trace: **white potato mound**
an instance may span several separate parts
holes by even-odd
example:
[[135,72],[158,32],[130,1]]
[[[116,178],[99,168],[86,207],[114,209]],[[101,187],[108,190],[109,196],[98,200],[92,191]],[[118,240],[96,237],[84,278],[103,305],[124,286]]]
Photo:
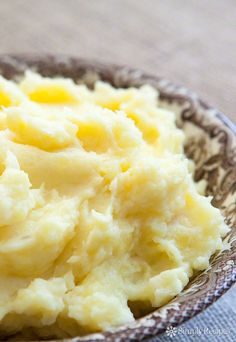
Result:
[[147,85],[139,88],[115,89],[105,83],[97,82],[93,91],[68,79],[43,77],[28,70],[19,84],[0,78],[0,314],[0,333],[8,335],[20,332],[32,331],[42,337],[65,337],[105,330],[134,320],[134,311],[148,307],[158,307],[168,302],[183,290],[195,270],[203,270],[208,267],[210,255],[223,248],[222,238],[228,231],[220,211],[212,206],[209,198],[202,196],[192,178],[190,164],[183,152],[184,133],[176,127],[174,113],[158,107],[158,91]]

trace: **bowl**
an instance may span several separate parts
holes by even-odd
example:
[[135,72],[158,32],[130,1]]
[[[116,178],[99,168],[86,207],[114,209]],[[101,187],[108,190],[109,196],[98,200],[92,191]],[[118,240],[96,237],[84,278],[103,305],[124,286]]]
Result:
[[91,88],[96,80],[101,79],[117,87],[138,87],[144,84],[149,84],[159,90],[161,106],[173,110],[177,116],[177,125],[184,130],[186,137],[185,151],[188,157],[195,161],[196,167],[194,176],[196,181],[204,178],[207,182],[207,195],[213,196],[212,204],[219,208],[224,216],[227,224],[231,227],[231,231],[226,238],[230,243],[231,249],[225,250],[215,255],[211,259],[210,267],[205,271],[194,276],[182,293],[167,304],[132,323],[101,333],[71,339],[67,341],[114,341],[118,342],[139,341],[161,334],[170,326],[175,327],[201,312],[223,295],[236,281],[236,126],[224,115],[204,102],[195,94],[184,87],[175,84],[162,78],[146,74],[141,71],[114,65],[105,65],[95,61],[89,61],[77,58],[62,56],[37,56],[22,55],[18,56],[0,56],[0,74],[9,79],[17,79],[28,68],[33,69],[46,76],[60,76],[69,77],[80,83],[85,83]]

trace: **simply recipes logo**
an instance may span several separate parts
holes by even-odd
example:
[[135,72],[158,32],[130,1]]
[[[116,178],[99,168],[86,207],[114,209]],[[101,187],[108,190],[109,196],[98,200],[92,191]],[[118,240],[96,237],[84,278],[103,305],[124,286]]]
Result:
[[229,335],[230,333],[230,331],[226,329],[222,328],[223,329],[215,328],[190,328],[178,327],[174,327],[170,325],[170,326],[167,327],[166,332],[165,332],[168,337],[176,337],[177,335],[196,336],[206,335],[207,336],[216,336]]
[[176,327],[168,326],[166,330],[166,335],[170,337],[173,337],[177,335],[178,329]]

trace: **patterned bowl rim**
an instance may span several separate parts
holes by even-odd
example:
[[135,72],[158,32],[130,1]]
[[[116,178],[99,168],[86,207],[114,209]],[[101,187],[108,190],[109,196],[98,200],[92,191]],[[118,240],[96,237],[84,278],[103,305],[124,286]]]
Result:
[[[178,98],[196,102],[204,112],[209,111],[213,112],[217,119],[232,133],[234,141],[236,141],[236,124],[224,114],[210,105],[209,105],[186,87],[161,77],[149,74],[140,70],[121,65],[105,63],[95,59],[87,59],[74,56],[59,54],[30,54],[8,54],[0,55],[0,72],[9,69],[13,76],[20,74],[28,67],[34,67],[41,69],[48,65],[49,71],[53,65],[57,65],[57,71],[49,72],[53,75],[60,75],[59,68],[63,66],[71,70],[76,67],[84,71],[96,71],[103,79],[103,75],[107,73],[111,76],[117,72],[120,76],[126,74],[127,85],[129,85],[129,76],[142,81],[137,85],[148,83],[160,90],[161,97],[174,99]],[[206,298],[199,297],[197,304],[188,303],[190,309],[185,313],[181,312],[181,302],[178,316],[173,312],[174,308],[171,304],[166,308],[159,308],[152,313],[139,319],[132,323],[100,333],[96,333],[81,337],[68,338],[63,340],[72,342],[86,341],[90,342],[101,341],[113,341],[117,342],[140,341],[156,336],[165,332],[170,325],[173,327],[180,325],[204,310],[212,304],[224,294],[236,281],[236,265],[234,265],[231,270],[229,275],[225,274],[224,279],[220,286],[208,292]],[[155,320],[157,316],[161,317],[161,323],[157,328]],[[158,310],[162,314],[155,315]],[[60,340],[50,340],[54,342]],[[171,312],[175,315],[172,317]],[[172,91],[166,90],[170,88]]]

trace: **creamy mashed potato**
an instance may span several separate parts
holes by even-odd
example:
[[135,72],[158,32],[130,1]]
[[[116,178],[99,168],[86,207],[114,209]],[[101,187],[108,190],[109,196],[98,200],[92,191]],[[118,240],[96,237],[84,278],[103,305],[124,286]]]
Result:
[[158,307],[166,303],[183,290],[195,270],[203,270],[208,267],[210,255],[223,248],[222,238],[228,231],[220,211],[212,206],[209,198],[202,196],[191,175],[191,166],[183,151],[184,133],[175,126],[175,114],[158,106],[158,95],[155,89],[147,85],[140,88],[116,89],[105,83],[97,82],[93,91],[68,79],[59,78],[49,79],[28,71],[19,84],[0,78],[0,311],[0,334],[12,334],[22,331],[31,331],[43,337],[65,337],[97,331],[134,321],[133,311],[149,306]]

